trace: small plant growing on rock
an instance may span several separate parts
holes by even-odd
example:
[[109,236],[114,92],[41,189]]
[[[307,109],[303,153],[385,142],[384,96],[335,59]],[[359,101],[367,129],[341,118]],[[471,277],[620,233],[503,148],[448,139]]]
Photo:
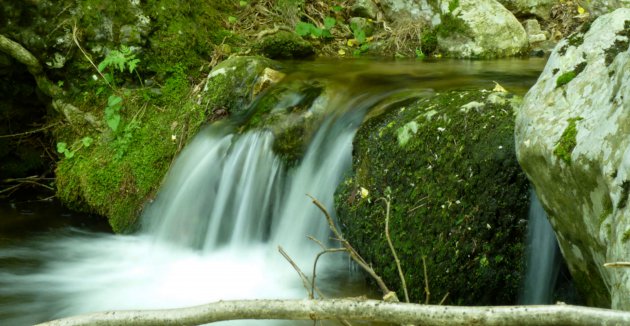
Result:
[[332,17],[325,17],[323,25],[323,28],[320,28],[311,23],[303,22],[299,22],[296,24],[295,31],[297,34],[303,37],[309,36],[313,38],[320,38],[325,39],[332,38],[331,30],[336,24],[336,19]]

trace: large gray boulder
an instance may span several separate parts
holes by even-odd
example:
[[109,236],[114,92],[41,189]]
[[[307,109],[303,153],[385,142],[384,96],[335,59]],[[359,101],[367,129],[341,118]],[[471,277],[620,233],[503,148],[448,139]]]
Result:
[[423,21],[434,29],[437,35],[439,51],[451,57],[466,58],[492,58],[513,56],[524,52],[528,47],[528,40],[527,35],[523,27],[511,12],[495,0],[466,0],[450,1],[444,0],[438,1],[416,0],[381,0],[380,4],[385,16],[397,26],[403,26],[410,21]]
[[513,56],[524,52],[528,47],[528,40],[527,35],[523,27],[512,13],[495,0],[459,0],[459,6],[454,6],[455,2],[451,2],[446,6],[442,5],[441,27],[438,27],[438,47],[449,56],[464,58],[492,58]]
[[558,237],[558,242],[579,290],[590,305],[630,310],[630,269],[605,267],[603,264],[630,260],[630,155],[630,9],[618,9],[612,13],[601,16],[592,24],[589,30],[577,33],[559,43],[554,50],[540,78],[525,96],[523,104],[517,114],[515,134],[519,162],[535,187]]

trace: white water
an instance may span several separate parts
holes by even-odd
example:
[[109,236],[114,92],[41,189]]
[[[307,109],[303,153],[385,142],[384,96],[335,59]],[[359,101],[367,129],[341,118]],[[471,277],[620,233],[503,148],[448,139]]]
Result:
[[556,236],[544,210],[535,192],[531,189],[527,243],[527,252],[526,257],[527,261],[526,272],[523,290],[520,300],[522,304],[553,304],[553,292],[560,267],[560,260],[561,258],[557,242]]
[[[14,257],[24,261],[36,262],[37,266],[0,270],[0,298],[8,298],[8,303],[0,303],[0,319],[6,325],[25,325],[66,316],[105,310],[174,308],[201,304],[219,300],[259,298],[305,298],[307,294],[298,275],[276,249],[281,245],[304,271],[310,271],[319,246],[306,238],[309,234],[327,243],[329,231],[325,218],[306,195],[317,197],[333,214],[333,194],[344,173],[350,168],[352,139],[366,109],[388,95],[383,94],[376,96],[356,96],[352,99],[339,95],[326,97],[327,109],[335,108],[337,113],[329,113],[309,145],[301,164],[288,170],[271,150],[273,137],[268,131],[257,131],[239,135],[230,132],[230,128],[221,125],[211,126],[200,132],[175,161],[156,199],[142,214],[142,231],[137,235],[94,234],[76,230],[67,230],[62,234],[46,235],[21,248],[0,250],[0,259]],[[317,266],[321,277],[328,270],[333,272],[342,268],[342,259],[330,255]]]

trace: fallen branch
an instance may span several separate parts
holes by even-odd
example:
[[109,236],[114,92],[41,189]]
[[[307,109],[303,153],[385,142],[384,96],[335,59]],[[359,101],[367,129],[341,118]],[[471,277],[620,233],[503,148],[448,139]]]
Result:
[[330,299],[332,300],[256,300],[222,301],[193,307],[161,310],[129,311],[109,311],[75,316],[39,324],[41,326],[110,325],[196,325],[228,320],[255,319],[306,320],[326,320],[342,318],[349,320],[358,320],[404,324],[439,325],[601,325],[630,325],[630,312],[566,305],[532,306],[500,306],[476,307],[423,305],[406,303],[391,303],[375,300]]

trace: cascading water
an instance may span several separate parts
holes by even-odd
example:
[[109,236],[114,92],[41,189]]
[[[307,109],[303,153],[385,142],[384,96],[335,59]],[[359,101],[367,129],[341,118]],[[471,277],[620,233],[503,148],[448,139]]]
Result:
[[527,258],[526,272],[523,290],[520,300],[522,304],[551,304],[553,299],[553,293],[560,267],[561,257],[558,246],[556,236],[544,210],[534,190],[531,190],[527,242]]
[[[523,72],[523,63],[479,62],[416,63],[384,64],[357,62],[359,72],[344,62],[349,75],[339,77],[339,62],[327,66],[314,62],[315,76],[309,75],[305,79],[325,78],[327,73],[341,79],[316,100],[311,111],[322,119],[299,164],[288,167],[272,151],[274,137],[270,131],[260,130],[238,134],[230,123],[212,125],[201,131],[179,156],[172,167],[156,199],[143,213],[141,231],[134,235],[97,234],[74,229],[68,229],[45,234],[13,248],[0,248],[0,325],[26,325],[61,317],[102,310],[171,308],[201,304],[219,300],[251,298],[304,298],[306,294],[296,273],[276,250],[281,245],[304,270],[310,270],[318,246],[306,238],[309,234],[325,242],[330,234],[325,220],[306,194],[314,196],[333,213],[333,192],[350,164],[352,138],[367,110],[375,107],[379,110],[411,96],[426,94],[427,87],[444,88],[479,86],[486,87],[500,75],[505,77],[504,87],[527,87],[535,81],[542,66]],[[346,267],[330,260],[319,265],[322,271]],[[278,103],[293,103],[292,97]],[[522,74],[504,73],[518,69]]]
[[[323,95],[316,105],[325,106],[321,124],[309,145],[300,164],[290,169],[272,151],[274,137],[270,131],[260,130],[238,135],[228,123],[212,125],[201,131],[175,161],[155,201],[150,204],[142,215],[142,231],[137,236],[97,235],[74,230],[55,238],[45,237],[35,240],[30,249],[0,250],[0,260],[15,257],[44,265],[18,271],[0,272],[0,297],[8,298],[13,304],[0,308],[0,319],[12,325],[24,325],[65,316],[104,310],[173,308],[201,304],[219,300],[253,298],[304,298],[306,293],[297,274],[276,250],[281,245],[295,262],[309,270],[319,246],[306,238],[310,235],[326,243],[329,232],[327,221],[306,195],[310,194],[322,202],[333,213],[333,194],[344,173],[350,168],[352,139],[367,109],[388,98],[390,93],[383,91],[370,95],[338,93]],[[327,258],[319,265],[321,269],[332,268],[339,259]]]

